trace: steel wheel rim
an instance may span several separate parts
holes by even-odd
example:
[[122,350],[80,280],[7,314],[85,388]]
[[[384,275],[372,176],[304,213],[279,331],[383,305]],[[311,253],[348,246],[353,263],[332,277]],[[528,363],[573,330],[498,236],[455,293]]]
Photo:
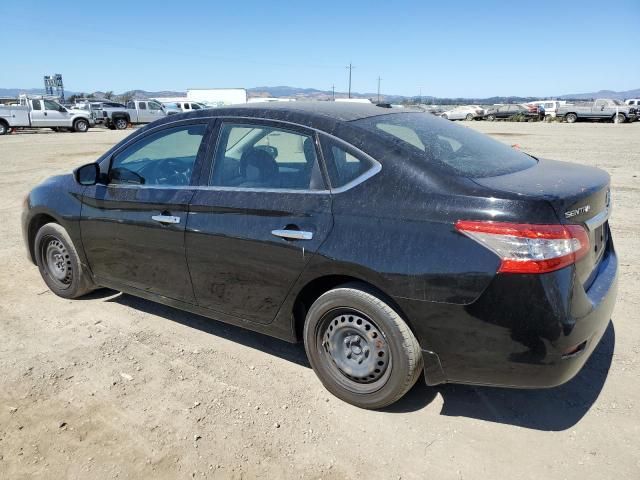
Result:
[[86,131],[87,129],[87,123],[84,121],[79,121],[77,125],[78,130],[82,132]]
[[41,253],[45,270],[47,275],[58,288],[65,289],[70,287],[73,279],[73,272],[70,255],[63,243],[58,239],[54,237],[47,237],[42,245]]
[[392,355],[390,346],[382,330],[367,315],[353,309],[342,308],[328,312],[319,323],[317,347],[331,376],[339,384],[352,392],[364,394],[375,392],[384,386],[389,378],[392,368]]
[[126,127],[126,123],[123,119],[120,119],[116,120],[116,127],[119,129],[125,129]]

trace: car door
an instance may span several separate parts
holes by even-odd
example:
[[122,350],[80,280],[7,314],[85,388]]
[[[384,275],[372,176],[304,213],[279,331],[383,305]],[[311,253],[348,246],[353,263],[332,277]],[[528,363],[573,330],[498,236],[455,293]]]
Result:
[[166,116],[165,112],[162,108],[162,105],[159,103],[154,101],[150,101],[146,103],[148,108],[147,111],[150,119],[149,122],[151,122]]
[[71,126],[71,122],[69,113],[65,110],[64,112],[60,111],[62,107],[57,103],[50,100],[43,100],[44,107],[45,125],[50,127],[63,126]]
[[83,195],[80,224],[82,241],[89,266],[100,284],[116,288],[129,287],[193,304],[194,298],[185,256],[184,235],[189,202],[194,193],[193,184],[197,176],[194,172],[199,171],[209,133],[208,120],[178,122],[153,129],[126,144],[100,165],[104,182],[87,188]]
[[149,123],[152,121],[149,112],[148,113],[147,102],[145,101],[139,101],[141,102],[137,102],[137,110],[138,122],[141,123]]
[[272,321],[290,289],[310,259],[328,235],[332,226],[331,201],[320,167],[315,133],[301,127],[261,121],[225,120],[220,125],[211,174],[206,175],[208,186],[198,190],[191,203],[186,232],[187,259],[198,304],[203,307],[254,322],[268,323]]
[[47,119],[45,115],[45,111],[43,101],[39,99],[30,100],[31,104],[31,109],[30,113],[31,121],[31,125],[35,127],[42,127],[47,125]]

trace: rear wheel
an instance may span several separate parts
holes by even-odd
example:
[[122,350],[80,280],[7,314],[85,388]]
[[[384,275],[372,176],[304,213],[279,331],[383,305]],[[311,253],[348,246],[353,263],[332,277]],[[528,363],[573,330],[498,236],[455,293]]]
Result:
[[43,279],[52,292],[64,298],[77,298],[96,288],[91,279],[89,272],[81,263],[74,245],[65,229],[57,223],[48,223],[41,227],[35,236],[34,247],[36,261]]
[[4,135],[8,133],[9,132],[9,128],[8,127],[4,122],[0,122],[0,135]]
[[566,119],[567,123],[574,123],[576,122],[578,118],[576,114],[574,113],[569,113],[565,116],[565,121]]
[[358,284],[347,284],[321,295],[311,307],[307,315],[304,331],[304,339],[306,352],[313,369],[325,387],[338,398],[362,408],[375,409],[390,405],[402,397],[415,383],[422,370],[423,362],[420,347],[413,333],[395,310],[377,296]]
[[117,130],[123,130],[127,128],[128,126],[128,121],[124,118],[118,118],[113,121],[114,125]]
[[89,123],[87,120],[83,119],[78,119],[74,122],[73,126],[73,130],[76,132],[84,133],[88,131],[89,127]]
[[[624,114],[620,113],[618,113],[617,116],[617,123],[625,123],[626,121],[626,117]],[[616,122],[616,115],[613,116],[613,121]]]
[[488,121],[494,121],[496,117],[494,116],[496,115],[490,114],[489,115],[488,114],[486,118],[487,120]]
[[466,120],[468,121],[472,121],[474,118],[473,114],[470,114],[470,113],[466,115]]

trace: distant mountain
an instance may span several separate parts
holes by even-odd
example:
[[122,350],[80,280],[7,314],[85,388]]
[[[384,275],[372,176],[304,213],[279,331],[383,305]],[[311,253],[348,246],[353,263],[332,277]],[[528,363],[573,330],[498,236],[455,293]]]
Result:
[[570,94],[560,96],[559,99],[566,99],[587,100],[601,98],[609,98],[614,99],[623,100],[631,98],[640,98],[640,89],[634,89],[632,90],[622,91],[618,92],[609,90],[601,90],[597,92],[586,93]]
[[[522,103],[542,98],[537,96],[521,97],[515,97],[497,96],[485,98],[473,98],[465,97],[445,98],[429,96],[408,96],[381,94],[381,101],[392,103],[416,102],[445,105],[466,104]],[[330,100],[334,95],[331,90],[324,90],[286,86],[262,87],[247,88],[248,97],[283,97],[312,100]],[[555,98],[569,100],[585,100],[599,98],[611,98],[623,100],[629,98],[640,98],[640,88],[619,92],[608,90],[603,90],[596,92],[569,94],[544,98]],[[186,92],[180,91],[149,91],[138,89],[115,95],[116,99],[131,98],[145,99],[163,97],[175,97],[186,96]],[[22,93],[36,95],[45,93],[43,89],[35,88],[22,89],[18,88],[0,88],[0,97],[15,97]],[[352,92],[351,97],[377,100],[377,93],[364,93]],[[341,92],[335,91],[335,98],[344,98],[348,96],[347,92]],[[105,92],[97,91],[92,94],[97,98],[103,98]],[[64,91],[67,98],[80,92]]]

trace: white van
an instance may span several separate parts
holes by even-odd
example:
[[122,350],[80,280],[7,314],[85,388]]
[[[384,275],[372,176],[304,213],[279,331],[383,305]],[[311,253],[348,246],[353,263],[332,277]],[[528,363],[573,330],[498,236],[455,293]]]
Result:
[[528,105],[534,105],[536,106],[543,105],[545,112],[545,116],[556,117],[558,109],[560,105],[566,104],[566,101],[548,100],[544,100],[540,101],[529,102]]
[[625,100],[626,105],[635,106],[636,108],[640,108],[640,99],[629,99]]

